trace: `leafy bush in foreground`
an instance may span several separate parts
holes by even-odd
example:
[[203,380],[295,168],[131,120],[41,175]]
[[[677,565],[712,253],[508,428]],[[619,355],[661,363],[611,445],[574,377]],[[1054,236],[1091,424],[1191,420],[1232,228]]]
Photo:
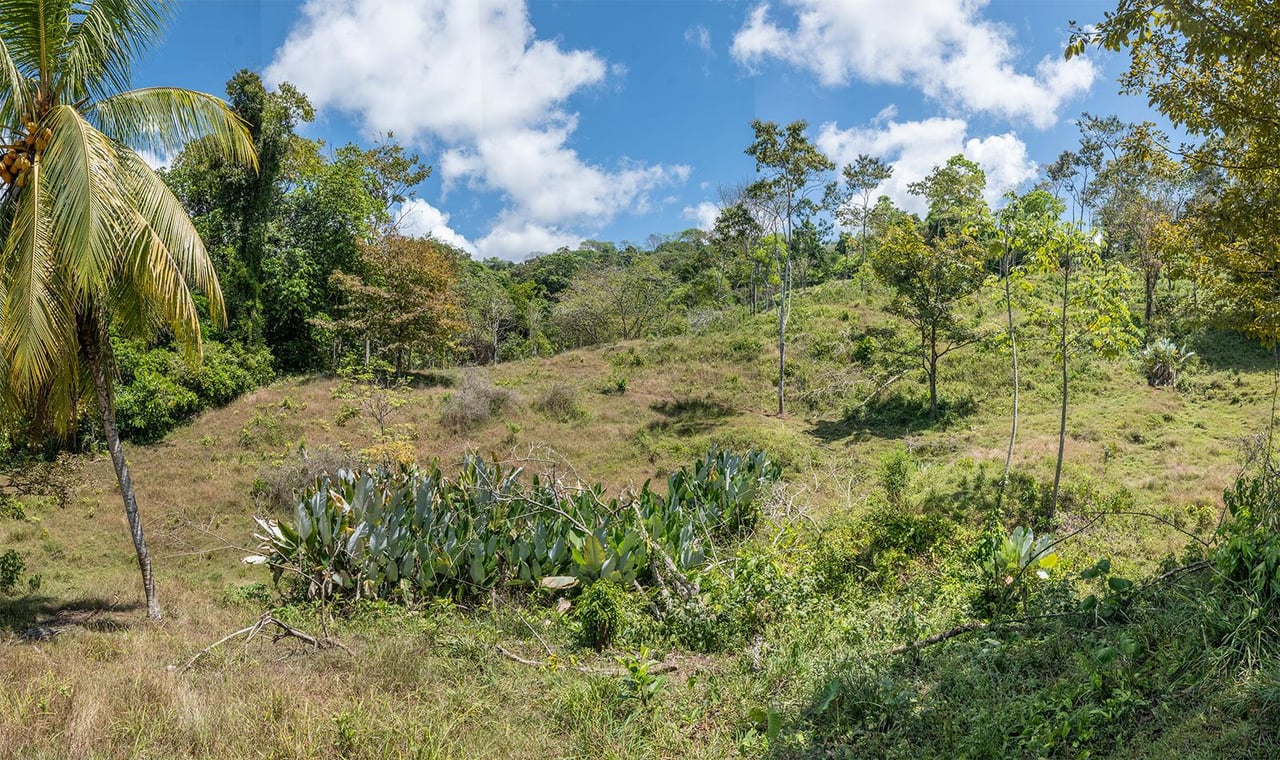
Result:
[[500,465],[469,456],[457,478],[445,478],[437,466],[431,470],[342,472],[334,479],[322,478],[298,500],[292,522],[259,519],[262,559],[279,579],[285,572],[302,579],[308,597],[471,596],[506,583],[540,584],[544,579],[615,580],[628,585],[649,580],[651,560],[672,562],[681,571],[701,566],[712,537],[743,535],[757,520],[760,485],[778,479],[781,470],[759,451],[741,455],[713,450],[690,470],[671,474],[667,496],[657,494],[646,485],[633,498],[604,500],[600,485],[567,493],[558,483],[534,477],[525,486],[519,468],[505,471]]

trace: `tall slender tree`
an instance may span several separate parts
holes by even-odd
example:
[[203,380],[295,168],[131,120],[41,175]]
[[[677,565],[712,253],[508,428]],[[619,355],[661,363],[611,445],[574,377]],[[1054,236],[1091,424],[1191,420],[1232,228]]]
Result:
[[777,398],[779,416],[785,413],[786,329],[788,319],[792,269],[790,253],[794,229],[799,217],[812,212],[816,207],[811,196],[823,186],[822,180],[827,172],[835,168],[834,163],[809,141],[805,134],[807,121],[795,121],[781,129],[776,123],[756,120],[751,123],[756,138],[745,152],[756,160],[757,172],[764,176],[748,187],[748,195],[759,200],[761,208],[766,210],[773,223],[774,240],[778,243],[773,249],[780,271],[778,314],[778,335],[779,357]]
[[[878,157],[860,153],[852,164],[847,164],[842,168],[843,188],[834,183],[828,187],[827,200],[837,221],[842,225],[859,228],[859,271],[866,266],[868,232],[874,210],[872,195],[879,186],[892,177],[893,167]],[[848,264],[846,251],[846,270]]]
[[173,156],[192,140],[206,138],[206,147],[253,166],[257,159],[245,124],[216,96],[173,88],[127,89],[135,55],[159,38],[170,4],[157,0],[0,0],[0,133],[7,142],[0,200],[0,380],[9,410],[30,410],[69,429],[83,400],[93,397],[116,474],[139,564],[150,618],[161,617],[135,493],[115,422],[112,385],[113,365],[108,327],[130,336],[164,326],[195,355],[200,351],[200,321],[191,286],[206,294],[212,318],[223,319],[223,303],[216,273],[200,239],[180,203],[136,151],[143,149]]

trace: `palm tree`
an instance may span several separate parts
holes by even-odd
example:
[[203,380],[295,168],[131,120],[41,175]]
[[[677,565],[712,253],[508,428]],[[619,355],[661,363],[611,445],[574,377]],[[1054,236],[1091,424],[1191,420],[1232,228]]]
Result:
[[200,322],[193,288],[205,294],[212,319],[223,320],[223,303],[218,280],[206,250],[182,206],[137,151],[174,154],[193,139],[233,160],[257,164],[246,126],[215,96],[174,88],[128,89],[134,57],[158,38],[171,10],[166,0],[0,0],[0,142],[5,153],[0,163],[0,396],[7,408],[69,430],[92,397],[118,480],[143,580],[149,618],[161,618],[136,499],[115,422],[112,386],[114,368],[107,328],[129,337],[166,330],[196,358],[200,352]]

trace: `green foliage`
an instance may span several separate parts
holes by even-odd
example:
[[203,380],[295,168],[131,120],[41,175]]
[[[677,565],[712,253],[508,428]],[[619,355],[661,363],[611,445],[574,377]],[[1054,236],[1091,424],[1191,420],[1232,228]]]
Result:
[[301,591],[309,597],[470,597],[507,583],[535,585],[551,577],[574,577],[583,581],[614,580],[626,584],[650,579],[650,547],[657,546],[681,569],[703,566],[708,552],[706,537],[743,536],[755,523],[760,485],[777,479],[780,470],[759,451],[741,455],[714,450],[688,470],[672,473],[665,498],[644,487],[629,503],[604,499],[599,486],[566,493],[554,482],[534,478],[525,486],[519,469],[508,471],[470,456],[456,479],[444,477],[437,466],[431,470],[342,472],[319,480],[296,501],[292,521],[259,519],[261,550],[277,581],[286,572],[302,581]]
[[1148,383],[1154,387],[1175,386],[1182,371],[1196,354],[1183,346],[1179,346],[1165,337],[1148,343],[1140,352],[1140,357],[1143,363]]
[[1220,529],[1221,543],[1214,556],[1215,562],[1222,573],[1241,589],[1253,606],[1275,610],[1280,599],[1280,477],[1268,462],[1263,462],[1253,471],[1242,474],[1223,497],[1230,519]]
[[905,447],[894,447],[881,458],[879,469],[879,482],[890,505],[894,507],[901,507],[904,503],[907,492],[915,469],[915,465],[910,453]]
[[26,570],[25,562],[17,551],[11,549],[0,554],[0,595],[10,595],[16,590],[21,579]]
[[622,629],[628,604],[627,593],[619,584],[612,580],[603,580],[591,583],[577,599],[574,605],[573,616],[578,626],[578,634],[583,644],[595,648],[598,652],[612,643],[615,637]]
[[624,683],[630,695],[644,706],[651,706],[665,683],[665,678],[652,672],[653,666],[660,664],[650,656],[651,652],[647,646],[642,645],[637,654],[617,657],[617,661],[627,672]]
[[116,404],[117,421],[122,435],[135,440],[148,441],[156,440],[175,427],[207,409],[225,404],[243,394],[270,381],[273,376],[270,355],[265,348],[250,349],[238,344],[224,344],[214,341],[204,341],[202,361],[196,362],[169,347],[149,348],[146,344],[135,341],[120,341],[116,354],[120,375]]

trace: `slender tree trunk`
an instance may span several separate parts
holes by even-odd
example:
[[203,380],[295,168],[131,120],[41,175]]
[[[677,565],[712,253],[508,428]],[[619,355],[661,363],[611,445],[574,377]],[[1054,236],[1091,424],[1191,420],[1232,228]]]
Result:
[[937,349],[937,326],[931,326],[929,331],[928,360],[927,370],[930,396],[930,418],[936,418],[938,406],[937,399],[937,389],[936,385],[938,356]]
[[788,285],[790,277],[790,260],[788,255],[784,261],[782,280],[780,285],[778,321],[779,363],[779,373],[777,393],[778,407],[778,415],[782,416],[785,412],[784,392],[786,351],[786,328]]
[[1009,480],[1019,421],[1019,371],[1015,324],[1013,319],[1011,297],[1011,278],[1012,252],[1007,248],[1003,262],[1003,268],[1007,323],[1007,328],[1011,343],[1013,392],[1012,397],[1012,422],[1003,475],[997,496],[995,521],[998,525],[1002,521],[1003,503]]
[[1145,295],[1144,328],[1149,330],[1154,316],[1154,302],[1155,294],[1158,283],[1159,271],[1149,261],[1144,268],[1145,282]]
[[149,618],[158,621],[163,617],[157,598],[151,565],[131,478],[117,429],[111,387],[107,374],[111,361],[111,351],[105,324],[101,315],[96,312],[80,321],[81,344],[93,379],[105,439],[115,470],[142,578]]
[[366,333],[364,337],[364,365],[365,369],[369,368],[371,361],[371,343],[369,335]]
[[1047,517],[1051,521],[1055,518],[1059,500],[1061,477],[1065,451],[1065,439],[1068,403],[1068,371],[1067,332],[1068,328],[1067,317],[1069,290],[1070,262],[1063,264],[1063,283],[1061,307],[1060,357],[1061,363],[1061,404],[1058,448],[1053,487]]

